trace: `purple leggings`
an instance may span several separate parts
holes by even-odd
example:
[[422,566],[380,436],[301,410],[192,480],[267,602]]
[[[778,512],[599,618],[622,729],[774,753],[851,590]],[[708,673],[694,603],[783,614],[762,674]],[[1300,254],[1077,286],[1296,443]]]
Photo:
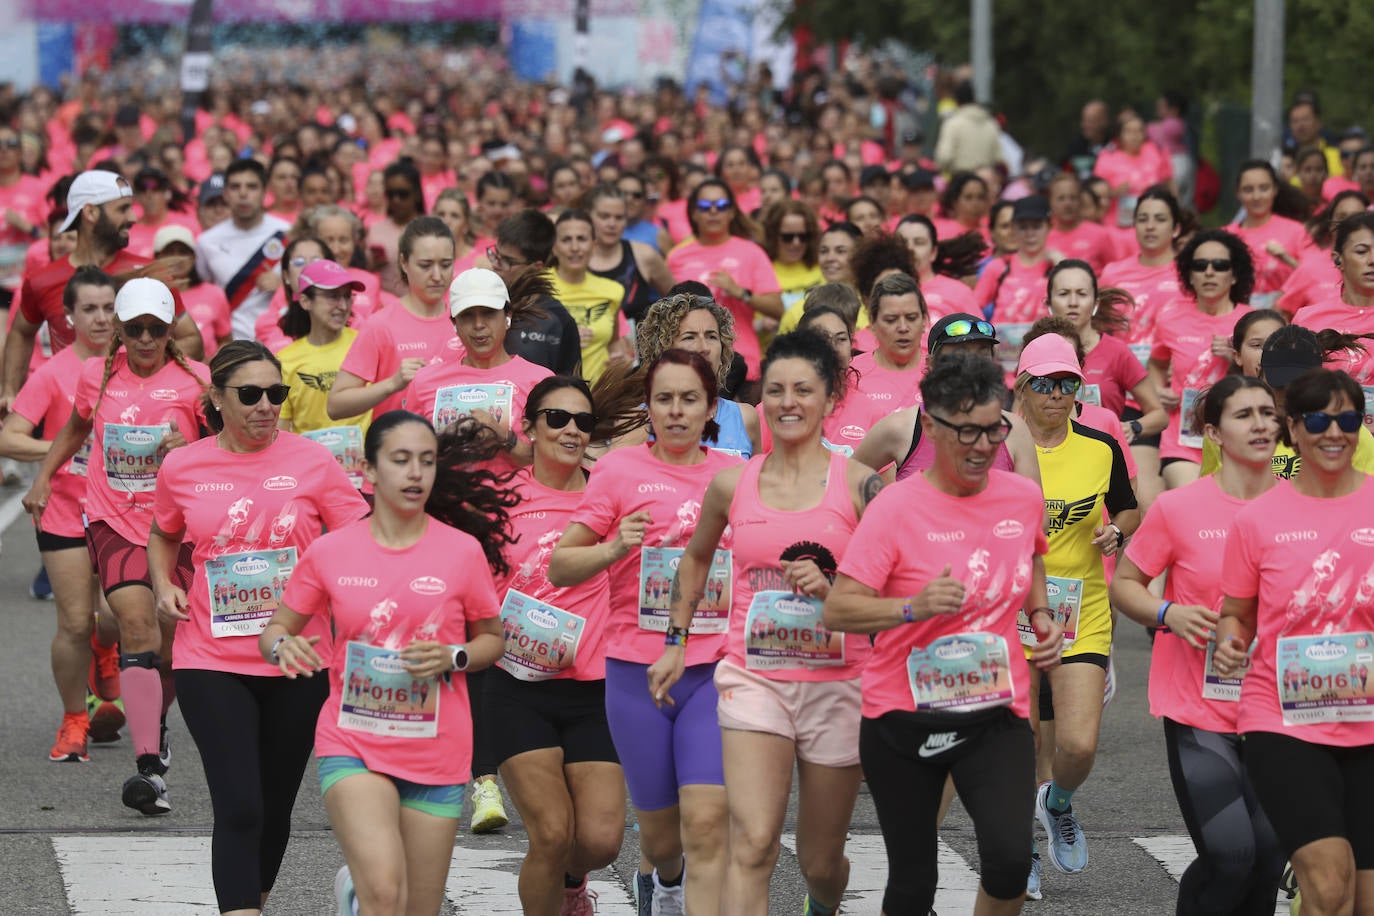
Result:
[[622,765],[632,804],[641,811],[656,811],[678,804],[680,785],[723,785],[721,735],[717,717],[718,694],[714,686],[715,662],[689,666],[669,693],[675,704],[657,709],[648,690],[647,665],[608,658],[606,662],[606,712],[611,734]]

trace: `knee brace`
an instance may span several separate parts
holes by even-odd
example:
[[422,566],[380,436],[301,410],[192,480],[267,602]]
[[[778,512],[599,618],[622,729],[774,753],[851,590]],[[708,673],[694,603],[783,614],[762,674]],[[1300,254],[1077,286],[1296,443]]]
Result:
[[142,668],[155,670],[161,665],[160,655],[154,651],[136,653],[121,653],[119,657],[119,666],[121,670],[132,668]]

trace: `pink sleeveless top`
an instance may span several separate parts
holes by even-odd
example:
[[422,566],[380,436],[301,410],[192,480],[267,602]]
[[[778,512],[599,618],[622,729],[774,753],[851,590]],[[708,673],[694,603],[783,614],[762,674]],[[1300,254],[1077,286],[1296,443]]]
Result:
[[[895,480],[899,481],[932,467],[935,452],[934,445],[922,435],[919,410],[916,416],[913,433],[913,443],[906,456],[898,466],[895,473]],[[1005,441],[999,447],[994,461],[993,468],[1014,473],[1014,462]]]

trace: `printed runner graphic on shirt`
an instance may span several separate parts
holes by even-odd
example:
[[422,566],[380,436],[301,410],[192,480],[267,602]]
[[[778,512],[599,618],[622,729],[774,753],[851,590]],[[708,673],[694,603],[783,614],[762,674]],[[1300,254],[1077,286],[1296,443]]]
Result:
[[586,624],[585,618],[558,608],[511,588],[503,601],[501,612],[505,641],[505,654],[497,663],[498,667],[520,680],[531,681],[549,680],[562,670],[573,667]]
[[163,439],[170,431],[170,425],[141,425],[106,423],[103,432],[103,445],[106,473],[111,489],[130,493],[151,492],[155,490],[157,473],[161,460],[158,450]]
[[480,384],[474,385],[452,386],[440,389],[436,394],[432,422],[436,429],[442,430],[461,419],[470,416],[475,409],[486,410],[497,424],[509,427],[512,417],[514,386],[510,384]]
[[1011,704],[1014,695],[1005,640],[998,635],[985,633],[962,633],[939,638],[926,647],[917,646],[912,649],[907,662],[909,684],[917,712],[969,712]]
[[302,435],[328,448],[336,461],[345,472],[354,487],[361,487],[363,482],[363,436],[361,428],[355,424],[309,431]]

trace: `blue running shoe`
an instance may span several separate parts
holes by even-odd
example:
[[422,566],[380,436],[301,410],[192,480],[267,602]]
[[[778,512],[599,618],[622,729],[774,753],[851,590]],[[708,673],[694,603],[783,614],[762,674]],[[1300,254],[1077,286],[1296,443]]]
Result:
[[1056,869],[1065,874],[1075,874],[1083,871],[1087,866],[1089,857],[1086,837],[1073,814],[1071,805],[1068,811],[1057,813],[1050,809],[1047,802],[1050,783],[1044,783],[1037,789],[1035,810],[1037,818],[1048,836],[1048,852],[1050,860]]

